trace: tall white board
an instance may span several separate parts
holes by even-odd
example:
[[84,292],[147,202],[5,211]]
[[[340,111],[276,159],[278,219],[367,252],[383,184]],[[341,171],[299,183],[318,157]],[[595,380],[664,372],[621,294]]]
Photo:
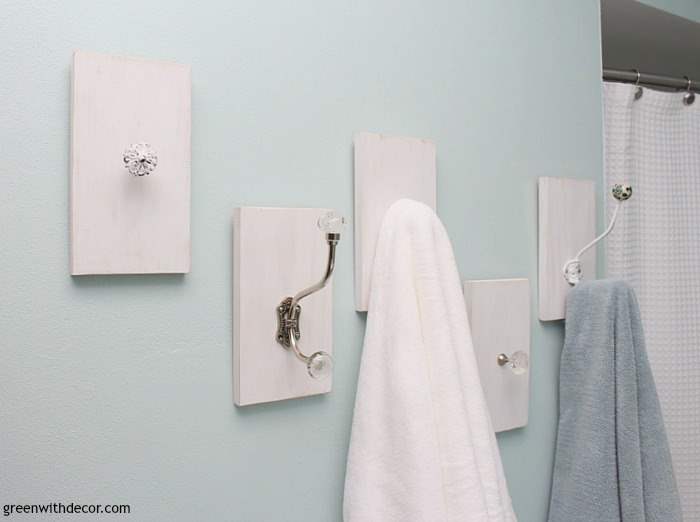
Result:
[[390,206],[399,199],[407,198],[422,202],[435,209],[437,188],[436,148],[433,142],[424,139],[388,136],[365,132],[357,134],[354,139],[355,226],[355,305],[357,311],[367,311],[369,300],[371,273],[377,239],[384,215]]
[[[79,51],[74,54],[72,82],[72,117],[70,206],[71,228],[71,271],[72,275],[105,274],[185,273],[190,271],[190,236],[191,76],[190,66]],[[125,170],[122,153],[132,144],[145,142],[152,146],[158,157],[158,165],[150,175],[135,177]]]
[[[566,178],[541,177],[538,181],[538,228],[538,259],[539,319],[543,321],[557,320],[565,318],[565,299],[571,287],[564,277],[563,268],[566,262],[595,237],[596,223],[595,186],[594,181]],[[596,257],[594,247],[582,256],[581,260],[585,279],[596,279]]]

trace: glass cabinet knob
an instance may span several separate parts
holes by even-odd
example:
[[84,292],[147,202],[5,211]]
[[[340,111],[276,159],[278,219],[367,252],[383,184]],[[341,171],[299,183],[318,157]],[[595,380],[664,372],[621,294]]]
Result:
[[497,362],[499,366],[506,366],[516,375],[522,375],[526,373],[529,367],[529,357],[527,353],[523,351],[517,351],[508,356],[502,353],[498,355]]
[[332,374],[333,368],[333,358],[326,351],[318,351],[309,356],[307,363],[307,371],[312,378],[321,380],[326,378]]
[[332,211],[325,214],[318,219],[318,226],[320,230],[327,234],[340,234],[343,230],[345,223],[345,218],[341,215],[333,211]]

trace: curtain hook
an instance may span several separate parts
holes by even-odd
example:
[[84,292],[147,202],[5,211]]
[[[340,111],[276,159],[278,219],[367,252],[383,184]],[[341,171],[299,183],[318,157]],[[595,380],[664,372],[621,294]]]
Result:
[[634,96],[634,100],[636,101],[640,99],[643,95],[643,88],[639,85],[641,77],[641,72],[637,69],[633,69],[634,73],[635,71],[637,76],[635,84],[637,88],[636,89]]
[[692,105],[695,99],[695,93],[691,89],[692,81],[688,76],[684,76],[684,79],[687,81],[686,92],[683,98],[683,103],[687,106]]

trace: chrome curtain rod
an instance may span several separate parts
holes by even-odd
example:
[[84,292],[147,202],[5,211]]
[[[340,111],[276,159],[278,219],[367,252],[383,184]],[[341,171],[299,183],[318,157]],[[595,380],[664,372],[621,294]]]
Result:
[[[663,75],[641,72],[639,75],[639,85],[670,88],[680,90],[687,90],[688,86],[688,79],[681,77],[672,77]],[[638,73],[634,70],[625,70],[609,68],[603,68],[603,79],[607,81],[611,81],[627,83],[636,83],[638,79]],[[690,77],[690,90],[700,94],[700,78],[694,79]]]

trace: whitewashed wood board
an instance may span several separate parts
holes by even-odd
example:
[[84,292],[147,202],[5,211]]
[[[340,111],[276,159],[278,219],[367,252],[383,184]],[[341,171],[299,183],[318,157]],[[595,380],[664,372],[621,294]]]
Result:
[[[282,300],[317,282],[324,274],[328,257],[328,246],[324,235],[317,226],[317,221],[329,209],[307,208],[277,208],[243,207],[235,210],[233,221],[233,350],[234,402],[239,406],[289,399],[330,392],[332,385],[332,376],[322,380],[312,379],[307,372],[306,365],[276,341],[277,323],[276,309]],[[300,332],[300,349],[308,355],[321,349],[332,355],[333,350],[332,307],[332,279],[325,288],[301,301]]]
[[[539,318],[543,321],[557,320],[565,318],[565,305],[566,297],[571,287],[564,277],[563,268],[566,262],[595,237],[596,221],[595,182],[588,180],[548,177],[540,177],[538,181],[538,270]],[[584,279],[596,279],[596,249],[592,248],[581,257]]]
[[520,350],[530,355],[530,291],[528,279],[497,279],[493,280],[475,280],[465,281],[463,287],[474,347],[482,386],[491,417],[494,430],[498,432],[525,426],[528,421],[529,399],[529,369],[525,374],[516,375],[507,367],[498,365],[497,360],[499,354],[503,353],[509,356],[514,352]]
[[[191,74],[189,65],[184,65],[78,51],[74,54],[72,78],[72,117],[70,205],[71,225],[71,271],[72,275],[99,274],[186,273],[190,271],[190,175],[191,153]],[[140,177],[130,176],[123,164],[123,152],[131,143],[148,142],[158,154],[158,165],[152,174]]]
[[355,188],[354,201],[355,214],[354,241],[355,263],[355,306],[357,311],[366,311],[369,303],[370,281],[377,239],[384,215],[390,206],[399,199],[407,198],[422,202],[435,209],[437,188],[436,146],[430,140],[406,137],[396,137],[366,132],[357,133],[354,139],[354,184]]

